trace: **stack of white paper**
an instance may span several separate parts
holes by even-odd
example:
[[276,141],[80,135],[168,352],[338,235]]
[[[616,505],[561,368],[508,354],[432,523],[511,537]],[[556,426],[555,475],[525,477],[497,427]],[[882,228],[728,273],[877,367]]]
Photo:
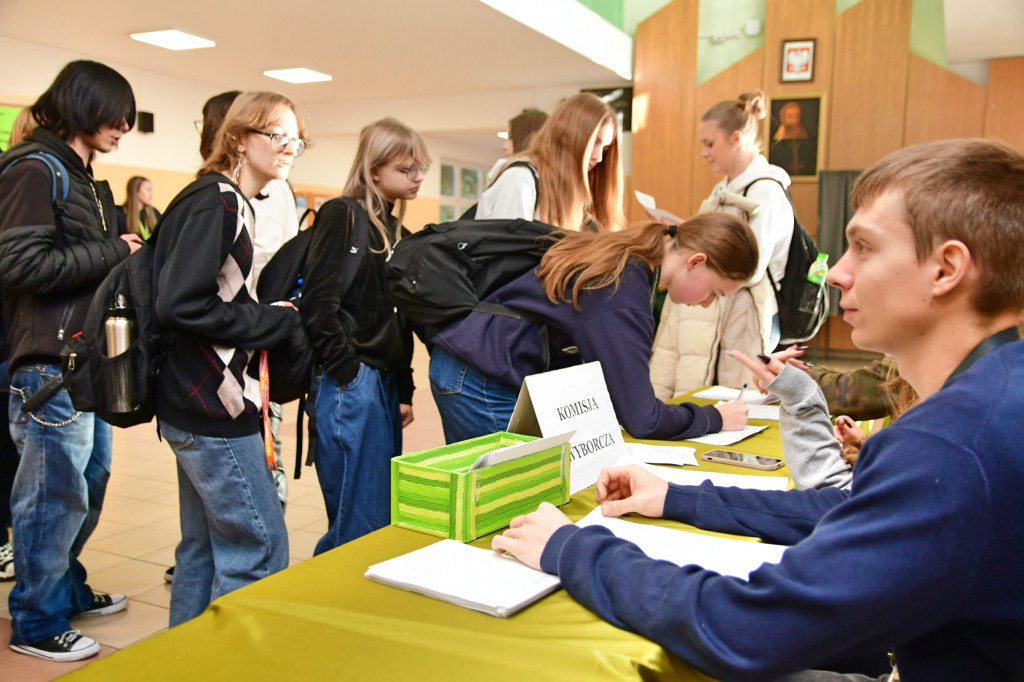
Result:
[[412,552],[369,567],[364,576],[373,580],[499,617],[507,617],[558,588],[561,584],[558,578],[528,567],[511,557],[486,549],[470,546],[454,540],[446,539]]
[[764,395],[755,389],[742,389],[719,386],[714,386],[693,394],[694,398],[706,399],[710,400],[733,401],[740,399],[750,404],[767,404],[778,402],[778,398],[771,394]]

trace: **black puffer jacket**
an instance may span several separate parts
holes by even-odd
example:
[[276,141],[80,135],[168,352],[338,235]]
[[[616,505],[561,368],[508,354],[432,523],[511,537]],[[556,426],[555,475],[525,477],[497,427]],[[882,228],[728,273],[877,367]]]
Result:
[[47,130],[37,129],[26,141],[0,156],[0,171],[17,158],[36,150],[46,150],[61,160],[68,174],[69,194],[62,211],[56,216],[51,194],[54,184],[50,170],[41,161],[30,159],[17,164],[0,177],[0,275],[12,370],[20,364],[32,360],[57,363],[63,343],[80,330],[96,287],[113,266],[130,254],[129,244],[117,238],[112,195],[106,182],[94,181],[91,171],[71,147]]

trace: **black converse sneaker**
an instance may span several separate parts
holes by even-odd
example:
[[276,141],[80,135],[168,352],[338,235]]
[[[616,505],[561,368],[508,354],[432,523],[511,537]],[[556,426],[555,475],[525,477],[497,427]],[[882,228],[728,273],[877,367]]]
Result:
[[0,546],[0,581],[5,581],[14,579],[15,575],[14,556],[12,544],[8,542]]
[[122,594],[110,594],[94,593],[93,602],[87,607],[73,617],[90,617],[107,615],[122,611],[127,607],[128,603],[127,597]]
[[10,648],[16,652],[54,661],[75,661],[90,657],[99,652],[100,646],[96,641],[88,637],[81,635],[80,631],[72,629],[48,639],[29,644],[9,644]]

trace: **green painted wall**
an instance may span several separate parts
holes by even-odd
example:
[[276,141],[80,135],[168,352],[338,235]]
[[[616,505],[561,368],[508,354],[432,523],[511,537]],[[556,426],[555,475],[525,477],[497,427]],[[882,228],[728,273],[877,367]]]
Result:
[[945,22],[943,0],[914,0],[912,7],[910,46],[910,52],[931,62],[943,68],[947,67]]
[[[702,84],[748,55],[764,44],[765,0],[701,0],[699,7],[697,61],[696,65],[698,85]],[[757,36],[746,36],[742,30],[747,21],[755,18],[760,20],[762,29]],[[740,37],[727,39],[715,45],[708,36],[739,31]]]
[[582,5],[594,12],[619,29],[624,31],[624,0],[576,0]]
[[7,145],[13,125],[15,119],[23,107],[0,106],[0,149],[7,150]]

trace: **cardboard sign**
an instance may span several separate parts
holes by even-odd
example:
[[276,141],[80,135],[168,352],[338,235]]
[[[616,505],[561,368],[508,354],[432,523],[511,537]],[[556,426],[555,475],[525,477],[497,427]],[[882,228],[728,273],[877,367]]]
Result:
[[602,468],[627,462],[629,457],[599,362],[593,362],[525,377],[507,430],[514,433],[537,436],[550,436],[576,430],[570,442],[570,495],[595,484]]

